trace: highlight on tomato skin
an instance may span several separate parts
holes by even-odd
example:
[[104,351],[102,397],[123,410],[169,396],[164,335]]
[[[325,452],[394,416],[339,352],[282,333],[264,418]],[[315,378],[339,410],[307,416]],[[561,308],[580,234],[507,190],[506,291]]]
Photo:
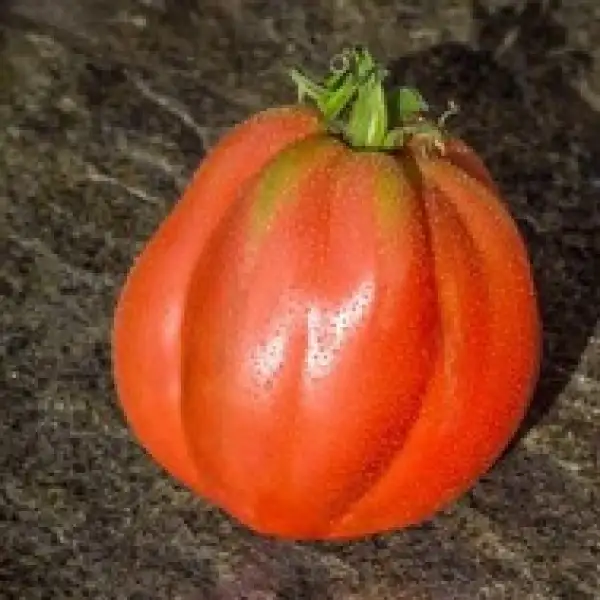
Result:
[[363,48],[344,52],[326,77],[316,82],[298,71],[291,72],[299,93],[299,104],[258,113],[226,135],[206,157],[177,206],[147,244],[128,277],[117,304],[113,333],[114,374],[120,405],[135,436],[157,463],[184,485],[253,530],[286,539],[325,540],[358,538],[421,523],[466,492],[503,452],[523,419],[539,374],[541,321],[526,246],[486,166],[468,144],[449,135],[445,122],[456,107],[435,120],[420,93],[408,88],[388,92],[384,87],[385,72]]

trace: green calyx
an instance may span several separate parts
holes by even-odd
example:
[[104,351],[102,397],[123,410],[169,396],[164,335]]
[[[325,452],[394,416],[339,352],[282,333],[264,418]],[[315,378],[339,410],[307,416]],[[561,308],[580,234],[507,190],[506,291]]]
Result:
[[436,121],[426,118],[430,108],[417,89],[403,87],[387,92],[383,85],[388,72],[375,62],[371,54],[365,48],[354,48],[345,51],[332,61],[329,74],[321,81],[316,81],[297,70],[292,70],[290,74],[297,87],[299,102],[307,99],[316,105],[331,132],[340,135],[351,147],[388,151],[402,148],[412,139],[417,138],[423,141],[425,149],[437,149],[443,152],[445,135],[444,128],[446,119],[458,109],[452,102],[447,111]]

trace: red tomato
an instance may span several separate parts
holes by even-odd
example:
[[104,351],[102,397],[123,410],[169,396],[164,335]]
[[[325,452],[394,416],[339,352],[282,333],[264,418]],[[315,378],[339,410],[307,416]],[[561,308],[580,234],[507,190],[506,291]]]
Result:
[[[381,111],[379,80],[355,75],[369,55],[364,53],[338,71],[315,94],[319,111],[299,105],[261,112],[231,131],[206,158],[178,205],[150,241],[128,277],[116,311],[113,340],[115,377],[122,408],[139,442],[171,475],[257,532],[295,539],[351,538],[419,523],[467,490],[503,451],[522,419],[539,372],[540,326],[531,270],[524,244],[485,167],[472,150],[424,118],[427,109],[415,92],[404,97],[390,138],[392,116]],[[341,114],[324,101],[347,90],[351,112],[347,129],[331,131]]]

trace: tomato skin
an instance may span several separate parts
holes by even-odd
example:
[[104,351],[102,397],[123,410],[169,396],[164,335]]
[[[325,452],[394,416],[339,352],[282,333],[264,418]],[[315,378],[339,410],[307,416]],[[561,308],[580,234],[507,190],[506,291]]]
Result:
[[264,112],[232,131],[207,158],[179,204],[151,240],[131,272],[118,303],[113,336],[115,378],[121,404],[135,435],[156,461],[181,482],[258,532],[294,539],[347,539],[402,527],[425,520],[469,488],[503,451],[522,419],[537,378],[540,354],[540,326],[535,292],[525,246],[488,173],[476,155],[460,141],[449,141],[445,157],[426,156],[410,146],[395,154],[354,151],[325,132],[316,114],[306,109],[290,108]]
[[181,409],[181,325],[186,299],[186,293],[194,266],[212,232],[236,197],[240,188],[283,147],[320,129],[318,117],[313,111],[285,107],[260,113],[231,131],[204,161],[180,201],[136,261],[120,296],[115,315],[113,333],[113,369],[118,392],[128,421],[136,436],[153,458],[182,483],[193,487],[197,481],[196,469],[191,461],[183,433]]

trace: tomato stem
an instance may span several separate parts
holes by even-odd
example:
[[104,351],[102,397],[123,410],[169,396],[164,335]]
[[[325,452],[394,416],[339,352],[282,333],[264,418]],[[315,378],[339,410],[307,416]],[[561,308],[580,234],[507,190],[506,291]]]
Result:
[[329,73],[321,80],[315,80],[296,69],[290,70],[290,75],[297,87],[299,102],[310,101],[318,108],[332,133],[339,134],[351,147],[384,150],[400,149],[416,138],[426,150],[433,149],[444,151],[445,127],[447,119],[458,111],[454,102],[437,120],[427,119],[426,114],[431,110],[417,89],[404,86],[387,93],[383,83],[389,72],[376,62],[368,50],[360,46],[346,50],[332,60]]

